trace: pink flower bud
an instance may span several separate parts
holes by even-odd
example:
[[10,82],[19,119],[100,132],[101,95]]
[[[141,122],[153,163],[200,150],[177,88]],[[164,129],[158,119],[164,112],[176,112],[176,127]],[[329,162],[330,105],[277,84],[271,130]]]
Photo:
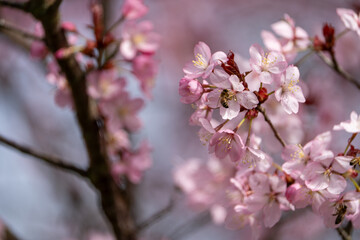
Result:
[[201,84],[197,80],[193,79],[190,79],[184,78],[180,80],[179,85],[179,94],[181,97],[181,102],[188,104],[197,101],[201,96],[204,90]]
[[62,28],[67,31],[72,32],[77,32],[77,28],[76,28],[75,24],[74,24],[71,22],[63,22],[61,25]]

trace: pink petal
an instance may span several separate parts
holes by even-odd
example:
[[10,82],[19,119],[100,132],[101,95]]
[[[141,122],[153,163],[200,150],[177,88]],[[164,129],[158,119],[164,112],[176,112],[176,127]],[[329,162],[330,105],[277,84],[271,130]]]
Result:
[[272,227],[280,220],[281,216],[281,212],[279,204],[278,205],[275,201],[271,201],[270,203],[265,205],[263,209],[264,215],[264,223],[265,227],[271,228]]
[[265,84],[270,84],[274,81],[273,80],[271,73],[266,71],[262,71],[259,76],[260,83],[261,82]]
[[209,47],[206,43],[200,41],[195,47],[194,50],[194,55],[197,56],[195,55],[199,54],[204,57],[204,59],[208,62],[210,61],[211,57],[211,51]]
[[275,33],[282,37],[289,39],[292,39],[294,37],[293,32],[293,30],[291,26],[286,21],[282,20],[282,21],[277,22],[271,25],[271,27]]
[[329,179],[329,185],[327,189],[327,191],[328,191],[333,194],[339,194],[344,191],[347,185],[346,181],[342,176],[332,173]]
[[249,51],[251,59],[251,62],[259,66],[262,64],[262,60],[264,53],[261,47],[257,44],[253,44],[250,48]]

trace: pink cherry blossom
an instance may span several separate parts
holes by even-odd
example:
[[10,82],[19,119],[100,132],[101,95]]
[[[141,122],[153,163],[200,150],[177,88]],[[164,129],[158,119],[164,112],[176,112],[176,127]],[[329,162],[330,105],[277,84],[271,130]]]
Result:
[[93,71],[87,76],[88,86],[88,94],[95,99],[110,99],[115,96],[121,93],[125,86],[125,79],[117,77],[117,72],[114,68],[109,70]]
[[125,18],[129,20],[133,20],[139,18],[143,16],[148,12],[148,8],[143,4],[143,0],[126,0],[122,8],[122,13]]
[[[235,75],[228,76],[224,71],[215,71],[210,76],[210,80],[214,85],[220,87],[210,92],[207,97],[207,105],[212,108],[220,108],[220,114],[223,119],[227,119],[231,120],[239,115],[241,105],[247,109],[252,109],[256,107],[258,103],[258,99],[254,93],[244,89],[244,87],[237,76]],[[227,105],[223,105],[222,101],[225,97]]]
[[142,91],[148,98],[152,97],[151,91],[153,88],[155,84],[155,77],[157,73],[158,67],[158,62],[154,59],[152,55],[144,54],[137,56],[133,59],[133,73],[140,82],[140,86]]
[[131,145],[128,134],[125,130],[121,129],[119,129],[115,131],[108,131],[107,134],[106,138],[107,144],[107,150],[110,157],[115,156],[117,156],[119,151],[126,149],[129,149]]
[[179,94],[181,97],[180,101],[187,104],[192,103],[200,99],[204,90],[201,83],[199,83],[199,81],[195,79],[192,79],[182,78],[179,83]]
[[286,186],[286,182],[281,179],[277,176],[268,176],[262,173],[256,173],[250,176],[249,182],[250,186],[254,193],[245,199],[245,203],[250,211],[255,211],[262,210],[264,218],[263,220],[265,227],[271,227],[275,225],[280,219],[282,211],[281,208],[294,208],[285,197]]
[[353,31],[355,31],[360,37],[360,18],[358,14],[356,14],[353,10],[349,9],[341,8],[337,8],[336,10],[338,15],[339,15],[345,26],[347,28]]
[[[30,52],[31,56],[37,59],[41,59],[45,58],[48,53],[48,50],[44,42],[40,41],[33,41],[30,48]],[[40,37],[42,38],[44,35],[44,31],[42,26],[40,22],[39,22],[35,24],[35,36]]]
[[341,223],[343,218],[346,217],[350,218],[354,218],[355,215],[359,214],[360,192],[348,192],[341,196],[337,199],[333,200],[328,200],[323,203],[320,207],[319,211],[323,218],[324,222],[327,227],[333,228],[337,227]]
[[280,101],[283,108],[288,114],[295,113],[297,113],[299,108],[299,102],[301,103],[305,102],[305,100],[304,96],[300,87],[296,85],[299,81],[299,78],[300,74],[298,68],[292,65],[287,68],[285,72],[281,77],[281,88],[280,88],[275,92],[275,96],[278,101]]
[[227,57],[225,53],[220,51],[216,52],[212,55],[211,56],[211,51],[208,45],[203,42],[200,42],[195,46],[194,51],[195,60],[186,64],[183,70],[187,77],[191,78],[195,78],[200,77],[207,78],[216,65],[220,64],[221,62],[225,62],[227,61]]
[[283,47],[286,51],[291,51],[293,48],[304,49],[309,45],[310,41],[307,33],[304,29],[300,27],[296,27],[295,24],[294,20],[287,14],[284,15],[284,20],[282,20],[271,25],[272,28],[275,33],[282,37],[286,40],[286,42]]
[[274,51],[282,53],[285,57],[287,62],[289,62],[295,59],[298,50],[294,48],[289,48],[288,41],[285,39],[279,39],[272,33],[268,31],[263,30],[261,33],[261,36],[263,40],[265,47],[270,51]]
[[129,94],[125,92],[123,92],[110,100],[105,100],[100,103],[100,108],[102,112],[106,118],[109,130],[116,130],[119,128],[124,128],[131,131],[135,131],[139,129],[142,123],[137,116],[137,112],[144,106],[144,102],[141,98],[130,99]]
[[304,170],[307,164],[312,161],[320,161],[324,159],[331,158],[333,157],[333,153],[326,149],[331,139],[331,135],[330,132],[326,132],[319,135],[313,140],[309,142],[303,147],[300,145],[286,145],[282,152],[282,157],[285,162],[282,166],[282,168],[286,173],[291,175],[295,179],[299,178],[303,179],[304,175],[303,176]]
[[259,79],[260,82],[267,84],[271,84],[273,80],[273,74],[279,74],[283,72],[287,67],[287,63],[284,57],[281,53],[273,51],[265,54],[263,50],[258,44],[254,44],[250,47],[249,51],[251,59],[250,60],[250,65],[252,69]]
[[139,23],[134,22],[130,21],[125,23],[122,32],[122,41],[120,45],[120,51],[124,58],[128,60],[132,60],[136,55],[138,51],[151,54],[157,50],[159,45],[160,37],[157,33],[153,32],[153,26],[152,22],[148,21],[143,21]]
[[231,161],[236,162],[240,160],[244,153],[245,148],[242,140],[240,136],[236,133],[231,130],[227,129],[225,130],[219,130],[221,131],[215,133],[212,137],[209,144],[209,153],[215,153],[216,157],[220,159],[224,159],[226,156],[230,156]]
[[151,149],[147,141],[143,141],[140,147],[137,151],[133,152],[124,152],[120,162],[114,163],[112,170],[114,176],[126,175],[132,183],[136,184],[140,182],[144,171],[151,167],[152,163],[152,159],[150,153]]
[[350,120],[343,122],[342,121],[339,125],[335,125],[333,128],[333,130],[344,130],[350,133],[359,133],[360,131],[360,116],[354,111],[352,111],[350,116]]
[[199,159],[192,158],[177,167],[174,172],[174,180],[177,186],[179,186],[187,195],[190,206],[199,210],[203,210],[207,208],[215,207],[216,208],[211,210],[215,212],[224,197],[226,188],[229,184],[230,175],[233,173],[233,169],[231,165],[219,160],[215,158],[211,158],[207,161],[203,162]]
[[204,118],[208,120],[209,120],[213,117],[212,116],[213,109],[209,108],[206,104],[207,93],[204,93],[199,100],[194,103],[193,105],[196,109],[189,119],[189,124],[192,125],[201,125],[200,120],[200,119]]
[[55,98],[55,102],[58,106],[63,107],[68,107],[72,108],[73,106],[73,102],[71,90],[68,84],[67,80],[63,75],[59,73],[59,68],[56,62],[52,61],[48,63],[48,68],[50,72],[46,75],[47,81],[51,84],[56,86]]
[[333,194],[340,194],[346,188],[347,184],[345,178],[341,175],[351,168],[350,163],[352,157],[340,156],[336,156],[338,157],[325,159],[321,161],[311,163],[307,165],[304,171],[304,177],[306,186],[310,189],[314,191],[324,190],[325,189],[329,192]]

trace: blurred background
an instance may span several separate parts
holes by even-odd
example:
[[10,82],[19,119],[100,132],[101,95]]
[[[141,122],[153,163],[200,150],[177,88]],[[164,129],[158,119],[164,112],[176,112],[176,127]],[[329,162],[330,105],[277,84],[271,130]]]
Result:
[[[176,165],[191,157],[207,159],[207,149],[200,142],[197,136],[198,127],[189,126],[188,120],[193,110],[189,105],[180,104],[178,93],[178,82],[183,77],[182,69],[184,64],[192,59],[194,45],[200,41],[206,42],[214,52],[231,50],[249,59],[248,49],[254,42],[262,45],[261,30],[270,30],[270,24],[280,20],[286,12],[311,36],[320,35],[323,23],[331,23],[339,33],[345,28],[336,13],[337,7],[354,8],[359,1],[343,0],[303,1],[275,0],[271,1],[263,0],[148,0],[144,2],[149,8],[149,14],[144,18],[153,21],[157,32],[162,36],[161,48],[157,58],[161,62],[152,101],[148,101],[141,115],[144,125],[143,130],[133,138],[137,141],[147,137],[153,148],[154,167],[147,171],[141,184],[135,188],[136,217],[140,222],[166,206],[174,192],[172,173]],[[0,146],[0,218],[20,239],[33,240],[107,239],[100,236],[108,231],[102,214],[97,206],[97,195],[88,183],[79,178],[50,167],[6,147]],[[54,88],[45,80],[46,68],[43,62],[32,59],[25,45],[0,32],[0,134],[19,143],[25,144],[43,152],[58,156],[81,167],[87,167],[87,156],[73,112],[69,109],[62,109],[54,104]],[[314,101],[301,107],[302,127],[305,133],[300,139],[305,142],[322,132],[331,129],[333,125],[348,119],[352,110],[360,111],[358,90],[337,76],[313,54],[300,68],[302,78],[306,84],[306,97]],[[187,240],[248,239],[249,230],[233,231],[212,224],[207,215],[195,213],[186,207],[185,197],[177,192],[175,199],[175,205],[166,216],[143,233],[144,239],[160,239],[164,237]],[[306,210],[291,217],[269,234],[263,239],[340,239],[335,230],[325,228],[320,218]],[[340,64],[354,76],[360,76],[359,62],[360,38],[354,33],[349,33],[336,44],[336,52]],[[89,0],[64,0],[61,9],[63,21],[73,21],[83,33],[87,32],[86,26],[90,21]],[[32,33],[35,23],[31,17],[13,10],[1,8],[1,17]],[[106,0],[108,22],[114,22],[120,14],[122,1]],[[343,133],[335,133],[334,149],[344,149],[337,142],[345,142],[348,136]],[[199,218],[198,224],[187,229],[177,230],[180,225],[195,217]],[[136,83],[130,85],[135,96],[139,94]]]

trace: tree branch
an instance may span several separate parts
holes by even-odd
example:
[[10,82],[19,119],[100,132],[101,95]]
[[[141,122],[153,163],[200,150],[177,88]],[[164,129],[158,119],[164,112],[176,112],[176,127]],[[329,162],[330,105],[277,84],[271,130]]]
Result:
[[137,229],[138,232],[140,232],[144,230],[161,219],[162,218],[168,213],[172,210],[175,204],[174,199],[172,196],[167,206],[156,213],[138,225],[136,229]]
[[7,22],[3,19],[0,19],[0,29],[12,32],[22,37],[32,39],[32,40],[43,41],[43,39],[42,38],[32,34],[24,31]]
[[[99,191],[101,198],[101,206],[111,226],[117,240],[132,240],[136,239],[136,235],[135,226],[131,214],[129,195],[130,195],[129,184],[124,183],[124,188],[119,190],[117,185],[112,177],[110,163],[107,158],[104,143],[100,136],[100,130],[96,122],[96,117],[91,114],[89,98],[87,94],[86,77],[74,55],[61,59],[56,59],[69,84],[72,94],[74,106],[78,123],[80,127],[87,151],[89,159],[89,178],[94,187]],[[31,14],[42,23],[45,35],[45,42],[49,50],[54,53],[60,49],[69,47],[66,37],[60,26],[60,18],[59,7],[62,0],[55,0],[49,7],[46,0],[30,0],[28,8]]]
[[342,239],[343,240],[352,240],[352,239],[351,235],[347,232],[341,227],[337,227],[339,228],[336,228],[337,232],[338,232]]
[[37,159],[51,166],[70,172],[77,174],[84,177],[88,176],[86,171],[76,167],[62,160],[62,159],[51,156],[37,152],[28,147],[23,146],[12,141],[7,139],[4,137],[0,135],[0,143],[17,150],[28,155],[32,156]]
[[277,131],[269,118],[266,113],[264,108],[260,106],[259,105],[256,109],[263,114],[265,121],[268,123],[272,130],[275,136],[283,147],[287,146],[286,145],[286,144],[283,139],[282,139]]
[[12,2],[1,0],[0,1],[0,7],[3,7],[1,6],[17,9],[24,11],[27,11],[27,2]]
[[338,64],[335,58],[334,54],[331,54],[331,60],[327,57],[326,57],[324,53],[320,52],[317,52],[317,54],[324,63],[325,63],[331,68],[339,75],[341,76],[346,80],[353,84],[359,89],[360,89],[360,83],[348,73],[341,68]]
[[194,217],[183,224],[179,226],[169,235],[169,239],[176,240],[178,240],[191,233],[197,230],[201,227],[206,225],[212,220],[208,211],[197,214],[195,217]]

